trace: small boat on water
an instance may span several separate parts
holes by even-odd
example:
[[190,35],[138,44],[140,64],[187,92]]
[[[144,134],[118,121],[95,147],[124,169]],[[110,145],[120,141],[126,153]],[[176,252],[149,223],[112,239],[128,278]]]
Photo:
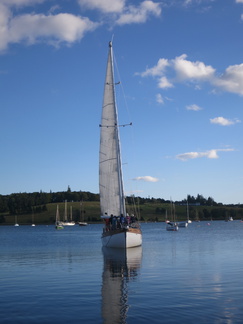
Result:
[[167,208],[166,210],[165,217],[165,223],[169,223],[170,222],[168,218],[167,212]]
[[178,231],[179,227],[177,222],[176,221],[175,207],[174,203],[171,202],[171,217],[172,221],[168,222],[166,226],[166,230],[169,231]]
[[78,222],[79,226],[87,226],[88,224],[88,223],[84,221],[84,212],[83,205],[83,201],[81,201],[80,204],[80,221]]
[[59,230],[64,229],[64,228],[60,222],[59,211],[59,205],[57,205],[56,216],[56,221],[55,226],[57,230]]
[[178,231],[179,227],[177,223],[175,222],[169,222],[168,224],[167,222],[166,230],[169,231]]
[[188,199],[187,201],[187,222],[188,224],[192,223],[192,222],[189,217],[189,210]]
[[31,226],[34,227],[35,227],[34,218],[34,213],[32,211],[32,222]]
[[233,217],[228,217],[230,218],[225,219],[225,222],[233,221]]
[[78,222],[79,226],[87,226],[88,224],[89,223],[83,222]]
[[115,94],[115,86],[113,64],[113,51],[112,42],[109,42],[109,49],[104,89],[104,93],[100,129],[99,173],[99,183],[100,197],[101,217],[105,222],[101,239],[103,246],[117,248],[128,248],[140,246],[142,243],[142,235],[140,225],[136,220],[126,219],[127,214],[126,211],[124,190],[123,186],[122,167],[119,133],[119,127],[128,125],[119,125]]
[[60,222],[62,221],[59,222],[60,225],[65,226],[74,226],[75,224],[74,220],[73,222],[72,219],[72,205],[70,208],[70,220],[68,220],[67,213],[67,200],[65,200],[65,208],[64,217],[64,221]]
[[59,223],[63,226],[74,226],[75,224],[75,222],[73,221],[63,221],[65,222],[61,222]]
[[17,221],[17,215],[15,215],[15,222],[14,226],[16,227],[20,226],[19,225]]

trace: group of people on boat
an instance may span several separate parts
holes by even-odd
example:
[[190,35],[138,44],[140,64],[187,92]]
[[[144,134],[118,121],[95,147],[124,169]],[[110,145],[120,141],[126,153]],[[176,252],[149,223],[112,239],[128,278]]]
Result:
[[126,218],[122,213],[120,217],[118,216],[114,216],[112,213],[111,216],[109,218],[105,218],[106,228],[105,226],[105,231],[107,231],[119,229],[129,226],[137,221],[137,219],[132,213],[131,217],[128,213],[126,216]]

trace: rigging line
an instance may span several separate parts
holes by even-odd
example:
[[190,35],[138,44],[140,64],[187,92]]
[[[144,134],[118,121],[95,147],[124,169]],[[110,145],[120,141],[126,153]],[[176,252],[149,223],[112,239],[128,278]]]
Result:
[[[120,81],[117,83],[114,84],[120,84],[121,86],[122,94],[124,102],[125,107],[129,118],[131,120],[129,108],[127,102],[125,93],[124,88],[122,81]],[[113,54],[114,66],[119,80],[122,80],[121,77],[118,67],[118,66],[115,55],[114,54],[114,48],[113,50]]]
[[[119,70],[117,62],[115,52],[113,47],[113,58],[115,70],[118,78],[119,81],[120,79],[120,85],[122,86],[117,89],[121,89],[121,93],[123,101],[128,118],[128,119],[133,120],[133,118],[131,118],[131,113],[127,102],[124,88],[121,76]],[[129,156],[129,159],[133,161],[133,162],[136,161],[136,151],[135,136],[133,127],[132,126],[130,133],[129,131],[130,141],[130,147],[129,151],[123,151],[123,156]],[[136,182],[135,187],[130,183],[129,186],[131,186],[133,192],[137,192],[138,193],[140,191],[137,186],[138,184],[138,182]],[[131,179],[135,177],[130,175],[129,174],[130,170],[127,170],[128,174],[128,178]]]

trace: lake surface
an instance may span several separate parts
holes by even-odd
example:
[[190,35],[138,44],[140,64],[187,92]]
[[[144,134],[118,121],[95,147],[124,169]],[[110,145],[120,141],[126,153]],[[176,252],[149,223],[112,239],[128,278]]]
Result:
[[124,323],[228,323],[243,323],[243,222],[237,221],[230,222],[214,221],[189,224],[188,228],[180,228],[178,232],[166,232],[164,223],[154,223],[142,224],[143,238],[143,246],[139,248],[129,249],[126,257],[123,252],[112,249],[101,249],[101,238],[102,225],[77,226],[69,227],[57,232],[54,226],[19,226],[0,226],[0,294],[1,298],[0,311],[0,323],[105,323],[109,324]]

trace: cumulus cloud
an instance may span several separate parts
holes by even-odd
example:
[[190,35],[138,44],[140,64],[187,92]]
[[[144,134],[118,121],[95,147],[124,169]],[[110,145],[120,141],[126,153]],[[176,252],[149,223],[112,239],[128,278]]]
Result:
[[241,64],[237,65],[229,66],[221,76],[213,80],[213,84],[214,84],[218,87],[229,92],[236,93],[243,95],[243,64]]
[[150,182],[155,182],[159,181],[159,179],[151,176],[140,176],[135,178],[132,180],[136,180]]
[[131,5],[124,9],[124,11],[117,20],[115,24],[121,25],[135,23],[143,23],[147,21],[150,16],[150,15],[159,17],[161,13],[161,4],[159,3],[154,3],[153,1],[147,0],[142,2],[139,6],[135,7],[136,6]]
[[193,62],[186,60],[187,56],[188,55],[184,54],[175,58],[173,61],[173,66],[179,80],[194,80],[192,79],[199,80],[205,80],[209,79],[214,75],[215,69],[208,65],[206,65],[202,62],[199,61]]
[[[126,0],[77,0],[79,4],[82,8],[87,8],[92,10],[96,10],[103,15],[99,23],[93,22],[88,17],[83,17],[68,13],[61,13],[54,15],[55,10],[60,10],[60,5],[55,5],[49,8],[46,12],[41,14],[33,12],[30,14],[28,9],[28,14],[23,12],[25,6],[32,6],[46,2],[48,0],[0,0],[0,52],[6,50],[11,43],[19,43],[24,41],[28,44],[33,44],[37,42],[44,41],[55,46],[61,43],[69,45],[77,41],[81,40],[86,32],[92,31],[102,24],[102,21],[121,25],[135,23],[144,23],[152,16],[158,17],[161,13],[161,3],[156,3],[150,0],[142,1],[138,6],[130,5],[126,5]],[[17,7],[22,10],[16,15],[13,9]]]
[[218,154],[216,153],[221,152],[227,152],[234,151],[234,149],[213,149],[208,151],[202,152],[193,152],[183,153],[176,156],[176,158],[180,160],[185,161],[192,159],[202,158],[205,157],[209,159],[215,159],[219,158]]
[[140,73],[136,73],[139,74],[143,77],[148,76],[159,76],[163,75],[165,70],[170,64],[168,59],[160,58],[157,63],[154,67],[150,68],[147,68],[144,72]]
[[237,119],[231,120],[227,119],[223,117],[215,117],[217,118],[210,119],[210,123],[214,124],[218,124],[223,126],[227,126],[237,124],[235,123],[240,123],[241,121]]
[[[135,74],[140,75],[143,77],[151,76],[153,77],[157,77],[158,87],[161,88],[168,88],[173,87],[173,82],[192,81],[202,81],[209,80],[214,76],[215,70],[210,66],[198,61],[192,62],[186,59],[188,55],[184,54],[180,56],[170,60],[164,58],[160,58],[155,66],[151,68],[145,68],[147,69],[143,72]],[[175,75],[172,82],[169,79],[166,75],[168,69],[173,70]]]
[[162,89],[164,89],[174,87],[172,83],[164,76],[158,79],[158,87]]
[[[19,43],[23,41],[27,42],[27,44],[33,44],[39,41],[44,40],[51,44],[56,46],[62,42],[69,44],[82,39],[82,38],[86,32],[94,30],[99,25],[86,18],[81,17],[66,13],[61,13],[56,15],[48,14],[50,15],[38,14],[24,14],[13,17],[10,10],[7,6],[0,4],[0,51],[5,51],[10,43]],[[41,1],[22,0],[19,4],[41,3]],[[15,4],[14,0],[10,3]]]
[[155,66],[149,68],[147,67],[144,72],[136,73],[142,77],[148,77],[150,76],[156,78],[158,87],[164,89],[173,87],[175,83],[188,83],[190,82],[194,84],[196,89],[200,90],[203,82],[206,82],[214,88],[216,87],[220,90],[243,95],[243,63],[238,65],[234,65],[227,67],[223,73],[221,74],[216,73],[216,71],[211,65],[207,65],[203,62],[197,61],[194,62],[187,59],[187,55],[184,54],[173,59],[160,58]]
[[187,110],[198,111],[202,110],[202,108],[195,104],[190,105],[186,106],[186,108]]
[[150,16],[156,16],[156,17],[160,16],[162,10],[160,3],[156,3],[150,0],[146,0],[141,2],[138,6],[132,5],[126,5],[126,0],[78,0],[79,6],[90,9],[95,9],[100,11],[105,14],[114,14],[112,18],[114,24],[121,25],[136,23],[144,23],[148,20]]

